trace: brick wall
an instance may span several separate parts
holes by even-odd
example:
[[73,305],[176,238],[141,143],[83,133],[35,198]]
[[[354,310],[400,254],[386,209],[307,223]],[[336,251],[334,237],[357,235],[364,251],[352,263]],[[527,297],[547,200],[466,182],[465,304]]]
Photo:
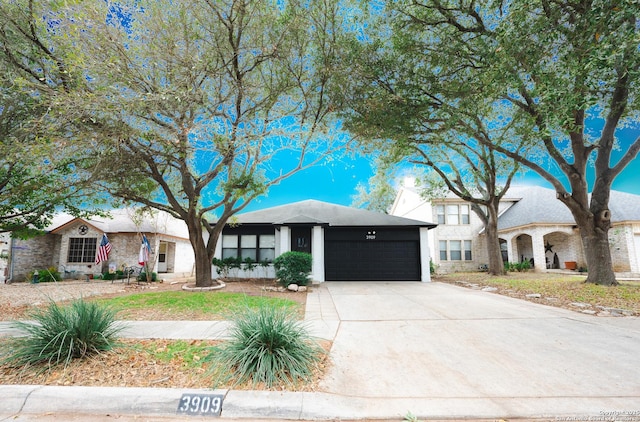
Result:
[[44,269],[53,266],[53,255],[56,241],[58,236],[51,234],[47,234],[27,240],[14,239],[12,251],[13,269],[13,281],[17,282],[26,281],[31,281],[26,279],[27,274],[37,269]]
[[627,225],[619,225],[609,229],[609,239],[613,268],[615,272],[630,272],[632,269],[630,260],[636,258],[631,256],[634,251],[633,227]]

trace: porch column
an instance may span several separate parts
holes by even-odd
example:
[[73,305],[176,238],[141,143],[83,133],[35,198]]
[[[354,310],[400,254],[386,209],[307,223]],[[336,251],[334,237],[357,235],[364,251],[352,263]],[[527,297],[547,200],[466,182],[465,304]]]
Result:
[[421,227],[419,230],[420,246],[421,279],[422,282],[431,282],[430,263],[430,253],[428,233],[429,229],[425,227]]
[[513,237],[508,237],[510,238],[506,239],[507,249],[507,258],[508,262],[515,262],[513,258],[514,254],[512,242]]
[[285,252],[291,251],[290,228],[287,226],[281,226],[279,234],[279,247],[276,252],[276,256],[277,256]]
[[546,259],[543,235],[536,233],[532,235],[532,243],[534,264],[534,268],[535,272],[546,272]]
[[324,251],[324,228],[321,226],[314,226],[312,229],[311,242],[312,240],[312,272],[310,276],[313,282],[325,282]]

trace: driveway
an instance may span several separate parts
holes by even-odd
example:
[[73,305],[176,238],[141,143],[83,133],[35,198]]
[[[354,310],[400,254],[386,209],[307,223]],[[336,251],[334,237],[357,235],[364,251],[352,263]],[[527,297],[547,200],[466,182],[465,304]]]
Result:
[[334,340],[331,356],[333,363],[318,389],[335,397],[329,406],[350,408],[367,407],[366,414],[382,417],[396,417],[410,412],[423,418],[473,417],[478,418],[544,418],[577,417],[606,420],[606,415],[617,414],[617,420],[640,420],[640,318],[596,317],[442,283],[349,283],[327,282],[314,289],[307,298],[307,318],[316,333]]

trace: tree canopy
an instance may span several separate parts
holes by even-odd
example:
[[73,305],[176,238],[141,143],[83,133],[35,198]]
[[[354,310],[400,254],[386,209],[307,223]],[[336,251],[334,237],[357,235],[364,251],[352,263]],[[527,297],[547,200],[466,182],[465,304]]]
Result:
[[18,237],[27,237],[37,233],[49,224],[53,215],[63,209],[76,215],[89,211],[86,205],[96,205],[104,201],[98,196],[89,200],[91,189],[91,173],[82,173],[75,171],[82,165],[79,161],[78,147],[66,138],[70,125],[50,126],[54,114],[49,107],[48,101],[59,92],[69,92],[81,76],[67,65],[64,44],[51,27],[54,12],[34,1],[12,1],[0,3],[0,232],[9,232]]
[[[481,2],[473,0],[441,0],[419,1],[401,0],[386,4],[381,19],[387,23],[382,43],[363,38],[358,42],[366,49],[377,48],[385,52],[392,65],[383,61],[385,78],[369,80],[374,86],[386,88],[389,94],[373,110],[381,121],[388,120],[396,133],[388,134],[395,141],[406,139],[405,133],[415,134],[417,127],[430,136],[450,127],[465,126],[477,116],[493,115],[510,127],[509,138],[474,137],[475,141],[537,172],[555,187],[558,197],[571,211],[580,229],[589,271],[588,282],[615,285],[607,234],[611,224],[608,206],[611,183],[636,156],[640,147],[640,139],[633,140],[615,157],[617,131],[629,124],[637,124],[639,106],[638,89],[640,58],[637,17],[640,7],[636,1],[628,0],[614,3],[602,0],[567,1],[521,0]],[[360,122],[375,134],[379,127]],[[439,117],[444,109],[450,116],[444,121]],[[594,176],[590,184],[587,171],[591,166]],[[397,112],[387,113],[390,103]],[[603,121],[600,129],[595,121]]]
[[91,132],[70,129],[69,137],[86,146],[82,170],[91,172],[96,183],[112,196],[165,211],[186,222],[196,257],[196,282],[198,286],[211,285],[211,264],[217,240],[229,218],[283,179],[322,160],[345,146],[345,137],[340,137],[328,119],[333,109],[325,90],[333,75],[334,50],[341,25],[338,5],[333,1],[320,2],[232,0],[139,1],[79,2],[58,10],[56,28],[65,33],[72,62],[83,69],[83,85],[53,95],[47,105],[55,111],[55,125],[71,125],[90,128]]

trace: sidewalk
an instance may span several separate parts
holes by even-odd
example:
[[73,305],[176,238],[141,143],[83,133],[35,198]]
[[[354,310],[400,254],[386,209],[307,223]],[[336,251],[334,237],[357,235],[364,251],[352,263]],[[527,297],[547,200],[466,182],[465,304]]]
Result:
[[[640,318],[600,318],[487,293],[439,283],[323,283],[308,294],[305,318],[314,336],[333,340],[330,366],[316,392],[217,391],[170,389],[19,386],[0,386],[0,420],[29,420],[29,415],[73,413],[98,416],[121,415],[149,420],[179,418],[176,412],[183,393],[218,393],[224,395],[221,419],[271,419],[312,420],[385,419],[400,421],[410,412],[423,420],[446,419],[507,419],[518,418],[563,420],[613,420],[640,421]],[[126,336],[136,338],[224,338],[227,322],[127,322]],[[618,417],[605,419],[607,413]]]

